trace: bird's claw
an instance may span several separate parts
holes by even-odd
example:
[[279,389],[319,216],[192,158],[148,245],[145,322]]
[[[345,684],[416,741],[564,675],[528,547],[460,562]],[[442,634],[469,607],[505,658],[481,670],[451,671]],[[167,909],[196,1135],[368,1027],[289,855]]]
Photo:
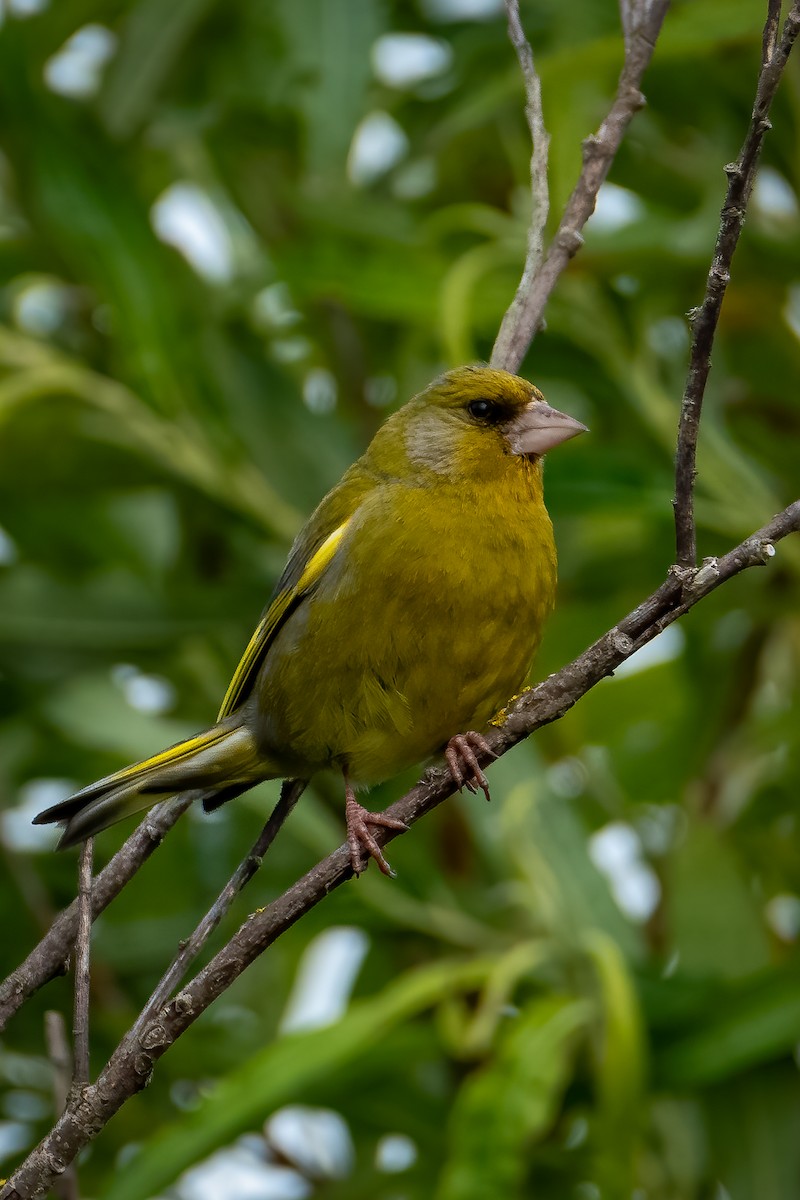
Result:
[[450,739],[445,750],[445,758],[452,778],[459,790],[466,786],[473,795],[479,788],[483,791],[487,801],[491,799],[488,782],[477,759],[476,751],[491,759],[498,757],[481,734],[471,731],[454,736]]
[[382,873],[394,879],[395,873],[385,858],[380,847],[370,831],[370,826],[386,828],[405,833],[409,828],[403,821],[365,809],[352,795],[347,795],[345,810],[347,829],[347,840],[349,845],[351,866],[356,877],[361,874],[366,865],[363,860],[365,853],[374,859]]

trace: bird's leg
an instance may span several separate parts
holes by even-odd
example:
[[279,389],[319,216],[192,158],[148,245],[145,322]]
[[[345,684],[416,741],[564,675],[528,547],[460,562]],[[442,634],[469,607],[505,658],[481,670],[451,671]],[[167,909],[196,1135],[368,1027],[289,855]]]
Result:
[[479,786],[483,791],[487,801],[491,799],[488,783],[476,756],[476,751],[494,759],[498,757],[481,734],[474,731],[468,731],[450,738],[444,753],[450,773],[459,790],[466,786],[473,794]]
[[404,822],[366,809],[357,801],[354,790],[345,770],[345,810],[348,842],[352,868],[355,875],[359,876],[364,868],[363,856],[365,852],[375,860],[382,873],[393,878],[395,873],[384,857],[380,847],[370,831],[370,825],[406,832],[409,828]]

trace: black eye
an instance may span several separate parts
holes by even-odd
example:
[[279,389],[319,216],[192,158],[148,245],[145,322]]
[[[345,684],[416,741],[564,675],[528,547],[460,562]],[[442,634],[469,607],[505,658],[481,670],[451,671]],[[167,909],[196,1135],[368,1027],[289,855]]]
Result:
[[486,399],[479,399],[471,402],[467,405],[467,410],[471,416],[477,420],[487,422],[497,415],[497,410],[498,406]]

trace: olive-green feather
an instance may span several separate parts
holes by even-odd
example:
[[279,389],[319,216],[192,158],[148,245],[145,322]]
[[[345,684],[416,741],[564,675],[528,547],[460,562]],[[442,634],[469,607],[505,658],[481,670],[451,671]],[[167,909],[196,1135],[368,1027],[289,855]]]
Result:
[[[322,501],[294,543],[284,571],[233,676],[213,728],[95,783],[41,814],[37,822],[67,821],[62,844],[71,844],[173,792],[192,788],[210,808],[266,778],[307,778],[327,766],[342,769],[356,784],[380,780],[439,751],[455,733],[484,727],[494,713],[524,682],[555,595],[556,560],[551,525],[543,502],[541,461],[514,452],[503,426],[543,398],[529,382],[489,368],[462,368],[442,376],[385,422],[362,457]],[[489,401],[502,420],[481,427],[469,410],[472,400]]]

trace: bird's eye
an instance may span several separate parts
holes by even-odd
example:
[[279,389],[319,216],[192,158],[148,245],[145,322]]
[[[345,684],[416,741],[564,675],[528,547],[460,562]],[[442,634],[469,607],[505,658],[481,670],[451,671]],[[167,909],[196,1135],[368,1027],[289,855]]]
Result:
[[498,407],[490,401],[485,399],[478,399],[469,403],[467,410],[472,417],[480,421],[486,421],[494,415]]

